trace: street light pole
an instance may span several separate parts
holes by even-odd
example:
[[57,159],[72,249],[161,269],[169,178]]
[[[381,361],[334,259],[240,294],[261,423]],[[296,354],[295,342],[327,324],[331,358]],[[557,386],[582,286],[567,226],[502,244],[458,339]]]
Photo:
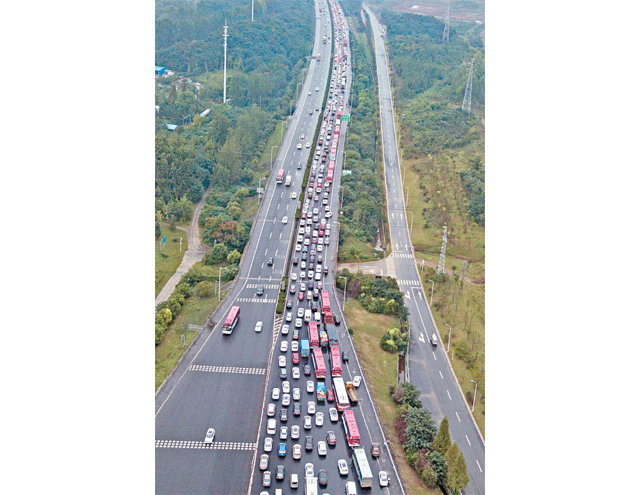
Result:
[[[260,185],[262,180],[266,180],[266,178],[259,178],[258,185],[258,189],[260,189]],[[260,198],[261,200],[261,197]]]
[[220,267],[219,270],[219,287],[218,289],[219,303],[221,299],[221,273],[222,269],[229,269],[226,267]]
[[271,147],[271,154],[270,167],[270,171],[273,167],[273,149],[278,147],[275,145]]
[[411,214],[411,222],[410,231],[410,235],[412,234],[413,218],[413,212],[409,211],[406,212],[409,214]]
[[347,288],[347,277],[343,276],[339,276],[338,278],[341,278],[345,280],[345,283],[343,297],[343,306],[342,310],[344,314],[345,308],[346,296],[348,295],[346,294]]
[[451,337],[451,325],[449,324],[444,324],[449,327],[449,333],[448,344],[447,353],[449,353]]
[[406,190],[407,194],[406,193],[405,209],[408,207],[409,191],[409,187],[407,186],[403,188]]
[[340,204],[340,208],[342,208],[343,202],[343,186],[339,185],[341,186],[338,186],[341,191],[341,197]]
[[474,394],[473,402],[471,412],[473,412],[475,407],[476,396],[477,390],[477,381],[473,380],[469,380],[474,383],[475,383],[475,387]]
[[285,121],[283,121],[281,126],[281,144],[283,140],[283,132]]
[[428,281],[432,283],[432,289],[431,293],[430,306],[432,305],[433,296],[434,288],[434,281],[432,280],[430,280]]

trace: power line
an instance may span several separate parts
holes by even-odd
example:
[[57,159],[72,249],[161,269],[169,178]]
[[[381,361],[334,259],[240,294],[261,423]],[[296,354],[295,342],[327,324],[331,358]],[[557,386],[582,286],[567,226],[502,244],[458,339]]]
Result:
[[471,65],[469,71],[463,102],[462,107],[462,111],[468,110],[468,113],[471,114],[472,87],[472,81],[474,66],[475,59],[472,59]]

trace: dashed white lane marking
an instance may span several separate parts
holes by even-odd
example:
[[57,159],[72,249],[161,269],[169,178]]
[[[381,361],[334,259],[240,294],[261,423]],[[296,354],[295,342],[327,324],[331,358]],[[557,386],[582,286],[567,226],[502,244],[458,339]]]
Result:
[[478,466],[478,468],[479,468],[482,473],[483,471],[480,466],[479,462],[476,460],[476,462]]
[[436,358],[435,352],[432,352],[434,359],[435,360],[437,361],[437,356]]
[[465,437],[470,447],[471,444],[469,439],[467,435],[465,433]]
[[461,420],[457,412],[457,410],[455,413],[459,422],[461,422]]
[[270,304],[277,303],[277,299],[270,299],[254,298],[250,298],[245,297],[241,298],[237,298],[236,301],[239,302],[244,302],[259,303]]
[[439,370],[439,373],[442,379],[444,378],[442,374],[441,370]]
[[196,365],[195,365],[191,364],[188,368],[189,371],[198,371],[218,373],[252,374],[257,375],[264,375],[266,371],[266,368],[237,367],[227,366]]
[[448,390],[447,389],[447,393],[448,395],[450,400],[452,400],[451,396]]
[[196,449],[219,450],[244,450],[248,451],[256,449],[256,443],[238,442],[215,442],[211,444],[204,444],[204,442],[198,441],[166,440],[155,440],[155,448]]

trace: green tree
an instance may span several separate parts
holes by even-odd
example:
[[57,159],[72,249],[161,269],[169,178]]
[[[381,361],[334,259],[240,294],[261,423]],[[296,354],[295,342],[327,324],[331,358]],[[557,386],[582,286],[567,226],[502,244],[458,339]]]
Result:
[[406,382],[397,387],[392,398],[397,403],[402,405],[406,404],[413,408],[422,408],[422,403],[420,399],[420,392],[414,384]]
[[202,281],[197,284],[195,288],[195,293],[200,297],[212,297],[215,293],[215,288],[212,282],[206,281]]
[[432,489],[437,487],[438,483],[438,477],[436,473],[431,465],[426,465],[420,473],[421,478],[423,482],[427,485],[427,487]]
[[436,433],[436,428],[435,424],[431,418],[431,414],[426,408],[411,408],[405,416],[406,428],[405,432],[407,437],[405,448],[417,450],[424,449],[431,450],[431,444]]
[[448,418],[445,416],[441,422],[436,436],[433,443],[433,449],[445,455],[451,445],[451,440],[449,430],[449,425]]
[[234,265],[238,265],[241,259],[241,255],[237,250],[233,250],[228,254],[227,258],[227,262],[230,264]]
[[444,455],[439,452],[434,450],[428,454],[428,458],[431,465],[437,477],[437,484],[442,487],[446,486],[447,478],[447,467],[445,461]]
[[466,463],[463,454],[455,442],[454,442],[448,450],[445,456],[445,460],[447,467],[447,486],[452,492],[456,494],[466,487],[470,480],[467,473]]
[[160,224],[157,218],[156,217],[155,224],[155,235],[156,239],[158,239],[162,236],[162,232],[160,226]]
[[202,261],[207,265],[212,265],[222,263],[226,260],[227,256],[229,253],[227,246],[223,243],[217,243],[210,251],[209,250]]

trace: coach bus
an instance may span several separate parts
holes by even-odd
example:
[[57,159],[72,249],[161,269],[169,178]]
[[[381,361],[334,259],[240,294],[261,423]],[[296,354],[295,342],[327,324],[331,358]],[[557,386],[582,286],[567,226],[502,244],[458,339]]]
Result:
[[315,375],[317,379],[324,379],[326,376],[326,367],[324,359],[321,348],[315,347],[312,352],[312,357],[315,371]]
[[337,409],[342,412],[350,408],[350,403],[342,377],[334,377],[332,380],[332,385],[335,397],[335,401]]
[[315,321],[310,321],[309,324],[309,343],[311,348],[316,348],[320,346],[317,324]]
[[339,347],[335,346],[330,348],[330,355],[331,371],[332,377],[338,377],[342,376],[342,372],[340,351]]
[[236,325],[239,320],[240,312],[240,306],[232,306],[223,324],[222,331],[223,334],[228,335],[232,333]]
[[343,412],[342,416],[342,420],[348,444],[353,447],[360,446],[360,436],[355,417],[355,413],[352,409],[348,409]]
[[355,448],[353,451],[353,463],[359,483],[361,488],[372,487],[373,477],[372,472],[367,459],[366,453],[364,448]]
[[322,303],[321,312],[324,314],[331,311],[330,303],[330,299],[328,290],[322,290],[321,293],[321,299]]

